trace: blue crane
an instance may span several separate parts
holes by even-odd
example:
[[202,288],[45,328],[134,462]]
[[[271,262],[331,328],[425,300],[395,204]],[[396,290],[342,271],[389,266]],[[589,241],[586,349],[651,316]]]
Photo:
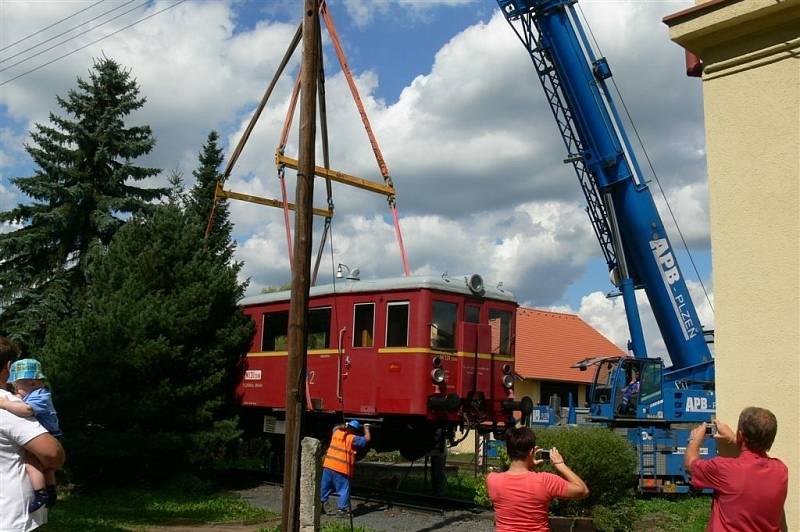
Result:
[[[689,424],[711,420],[715,411],[714,362],[677,259],[621,121],[607,82],[612,74],[607,59],[596,55],[575,8],[576,0],[497,0],[502,12],[529,53],[568,152],[564,163],[573,164],[587,202],[587,211],[613,281],[623,300],[630,336],[628,347],[634,357],[604,357],[584,360],[575,366],[580,369],[597,368],[590,394],[590,418],[625,432],[639,454],[640,490],[663,492],[689,491],[682,462]],[[672,364],[666,368],[662,359],[648,356],[635,295],[637,288],[645,290]],[[715,454],[714,440],[708,437],[702,449],[709,454]]]

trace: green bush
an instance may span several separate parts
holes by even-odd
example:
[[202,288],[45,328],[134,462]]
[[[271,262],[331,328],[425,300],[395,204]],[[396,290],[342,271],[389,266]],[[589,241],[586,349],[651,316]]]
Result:
[[475,483],[475,495],[473,500],[475,504],[481,507],[487,508],[491,508],[492,504],[490,499],[488,495],[488,491],[486,481],[486,476],[479,475]]
[[[628,515],[626,502],[633,494],[636,478],[637,457],[632,447],[625,439],[613,431],[603,428],[572,427],[536,429],[537,445],[544,449],[556,447],[564,458],[567,465],[581,477],[590,489],[590,495],[581,501],[554,501],[551,506],[551,510],[555,515],[570,516],[590,515],[596,507],[601,522],[607,522],[614,529],[612,516],[615,511],[619,511],[620,515]],[[490,506],[485,480],[476,487],[475,503],[484,506]],[[498,454],[503,470],[507,469],[509,462],[505,448],[501,446]],[[537,470],[556,473],[552,465],[546,463]]]
[[[579,501],[559,501],[552,506],[553,511],[559,515],[585,515],[589,509],[597,505],[612,506],[633,495],[636,481],[637,457],[633,447],[623,437],[611,430],[605,428],[566,427],[535,430],[538,446],[545,449],[556,447],[564,458],[567,465],[581,477],[590,489],[589,497]],[[541,470],[554,472],[552,465],[546,464]]]

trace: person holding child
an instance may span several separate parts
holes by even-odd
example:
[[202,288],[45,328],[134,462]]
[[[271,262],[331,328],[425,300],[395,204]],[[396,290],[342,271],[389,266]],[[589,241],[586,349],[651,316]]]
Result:
[[[14,386],[17,396],[22,401],[8,401],[0,403],[0,407],[20,417],[34,417],[55,439],[63,436],[49,390],[44,383],[45,376],[42,371],[41,365],[36,359],[23,359],[13,362],[10,367],[8,382]],[[55,504],[57,497],[55,470],[45,468],[34,454],[26,453],[26,470],[34,490],[34,497],[29,506],[29,512],[34,512],[45,505],[49,508]]]
[[64,450],[57,440],[33,417],[21,417],[11,413],[6,408],[9,404],[22,402],[19,398],[5,389],[10,372],[10,368],[19,356],[19,351],[15,344],[6,338],[0,336],[0,507],[0,531],[26,532],[35,529],[47,522],[46,508],[40,508],[32,513],[29,508],[32,497],[31,483],[26,471],[24,458],[26,454],[35,457],[45,470],[55,470],[64,464]]

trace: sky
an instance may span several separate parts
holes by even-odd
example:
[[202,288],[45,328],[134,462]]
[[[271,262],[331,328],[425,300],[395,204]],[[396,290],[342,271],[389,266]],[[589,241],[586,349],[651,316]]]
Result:
[[[523,305],[576,313],[622,348],[629,337],[621,300],[606,295],[614,291],[584,208],[585,203],[572,167],[564,164],[565,150],[530,60],[493,0],[329,0],[329,8],[396,189],[401,228],[413,274],[459,276],[479,272],[490,286],[502,282]],[[156,149],[138,162],[164,171],[144,186],[161,185],[172,170],[181,171],[188,189],[200,147],[210,130],[219,131],[227,155],[233,150],[284,53],[300,19],[301,0],[152,0],[28,1],[0,0],[0,211],[26,201],[9,179],[32,174],[35,166],[22,148],[34,123],[47,123],[49,113],[63,114],[55,99],[76,86],[76,77],[87,78],[94,59],[106,56],[130,69],[148,103],[128,118],[128,125],[150,124],[157,139]],[[693,4],[692,0],[584,0],[579,4],[612,72],[699,272],[695,273],[684,250],[677,254],[704,327],[713,328],[713,300],[702,96],[699,79],[685,77],[683,50],[669,40],[662,18]],[[318,282],[329,281],[338,262],[360,270],[363,279],[403,275],[386,198],[334,183],[333,257],[328,243]],[[249,295],[290,280],[283,216],[281,210],[233,201],[231,215]],[[378,182],[382,179],[328,35],[323,31],[331,168]],[[299,49],[289,64],[225,188],[271,198],[281,197],[273,158],[300,60]],[[638,294],[650,355],[663,355],[664,347],[643,293]],[[675,249],[683,247],[650,168],[647,177]],[[298,132],[296,115],[285,154],[296,157]],[[316,181],[315,206],[325,206],[323,181]],[[289,201],[294,198],[295,174],[287,170]],[[320,220],[315,220],[315,246],[319,240]],[[636,146],[643,169],[648,164]]]

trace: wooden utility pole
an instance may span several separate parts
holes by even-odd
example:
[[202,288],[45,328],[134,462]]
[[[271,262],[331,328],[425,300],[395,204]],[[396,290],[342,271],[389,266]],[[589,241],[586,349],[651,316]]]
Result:
[[298,166],[296,192],[295,237],[294,241],[288,339],[288,360],[286,390],[286,426],[282,526],[284,532],[299,530],[299,491],[300,445],[303,412],[305,407],[305,390],[307,343],[307,317],[310,282],[313,218],[313,193],[315,174],[316,96],[320,57],[319,32],[319,0],[305,0],[303,19],[303,50],[301,69],[301,99]]

